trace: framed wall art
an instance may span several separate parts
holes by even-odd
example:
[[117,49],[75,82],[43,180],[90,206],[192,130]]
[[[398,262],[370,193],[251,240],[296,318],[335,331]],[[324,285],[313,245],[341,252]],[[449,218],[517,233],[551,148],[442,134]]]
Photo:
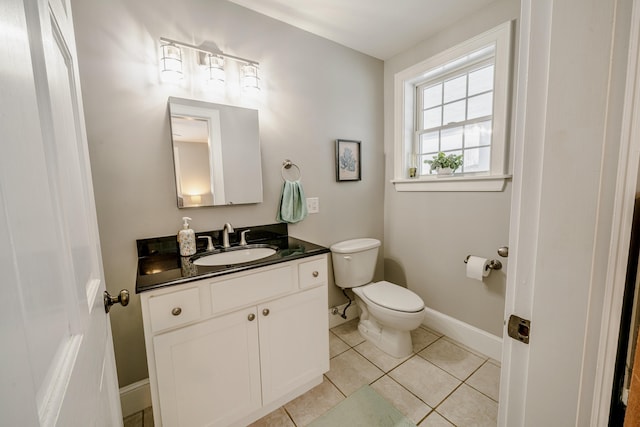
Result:
[[357,181],[361,180],[361,141],[338,139],[336,142],[336,181],[340,182],[345,181]]

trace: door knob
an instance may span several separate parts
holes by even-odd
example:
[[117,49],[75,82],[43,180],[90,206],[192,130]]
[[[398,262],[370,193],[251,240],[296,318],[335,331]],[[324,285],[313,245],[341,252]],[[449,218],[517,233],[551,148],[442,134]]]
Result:
[[111,306],[119,302],[123,306],[127,306],[130,299],[130,295],[128,290],[124,289],[119,292],[118,297],[111,296],[105,289],[103,298],[104,302],[105,312],[109,313]]
[[271,311],[267,308],[263,309],[262,313],[264,316],[268,316],[270,312]]

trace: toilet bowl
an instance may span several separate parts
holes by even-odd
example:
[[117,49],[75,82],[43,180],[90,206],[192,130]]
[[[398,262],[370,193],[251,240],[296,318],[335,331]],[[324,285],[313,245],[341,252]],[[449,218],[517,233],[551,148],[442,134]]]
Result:
[[336,286],[343,288],[350,288],[356,296],[356,302],[361,311],[358,329],[361,335],[367,340],[386,353],[394,357],[401,358],[409,355],[413,352],[410,332],[418,327],[422,323],[425,313],[424,303],[420,297],[410,290],[387,281],[371,282],[374,272],[380,240],[365,238],[345,241],[337,243],[331,246],[332,258]]

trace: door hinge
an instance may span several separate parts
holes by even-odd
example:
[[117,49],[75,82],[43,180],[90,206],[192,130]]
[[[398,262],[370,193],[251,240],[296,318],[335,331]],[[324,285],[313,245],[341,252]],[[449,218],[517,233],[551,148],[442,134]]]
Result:
[[515,315],[510,315],[508,322],[508,335],[513,338],[526,344],[530,343],[529,342],[530,330],[531,324],[530,320],[524,319],[519,317]]

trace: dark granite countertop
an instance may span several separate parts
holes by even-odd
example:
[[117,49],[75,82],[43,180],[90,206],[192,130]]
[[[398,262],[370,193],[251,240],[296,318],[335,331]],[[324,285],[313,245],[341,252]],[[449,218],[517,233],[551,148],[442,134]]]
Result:
[[330,252],[328,248],[288,236],[286,223],[254,227],[236,228],[236,233],[230,235],[231,245],[235,247],[237,238],[242,231],[250,229],[247,239],[247,244],[265,244],[275,246],[279,249],[271,256],[250,262],[225,266],[197,266],[192,263],[192,259],[205,252],[206,239],[198,239],[199,236],[211,236],[218,250],[221,230],[208,232],[196,233],[197,251],[195,255],[184,257],[180,256],[176,236],[169,236],[137,240],[138,262],[136,285],[136,293],[213,277],[229,274]]

